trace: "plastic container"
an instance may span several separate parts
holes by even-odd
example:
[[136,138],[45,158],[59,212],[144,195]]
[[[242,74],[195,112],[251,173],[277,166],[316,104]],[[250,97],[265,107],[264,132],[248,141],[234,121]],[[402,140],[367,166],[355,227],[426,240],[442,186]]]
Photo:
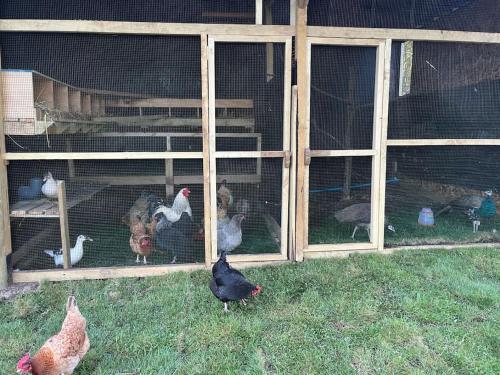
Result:
[[433,226],[434,224],[434,219],[433,212],[431,208],[422,208],[419,214],[418,220],[418,224],[425,226]]

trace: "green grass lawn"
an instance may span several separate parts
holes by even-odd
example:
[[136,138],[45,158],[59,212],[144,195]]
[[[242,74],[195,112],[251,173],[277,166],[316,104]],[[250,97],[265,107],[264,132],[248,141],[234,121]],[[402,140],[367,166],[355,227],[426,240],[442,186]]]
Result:
[[0,303],[0,374],[13,374],[18,358],[27,350],[34,352],[51,335],[57,332],[65,315],[64,304],[69,293],[74,290],[83,313],[87,318],[91,349],[77,370],[78,374],[499,374],[500,369],[500,253],[498,249],[461,249],[453,251],[401,252],[390,256],[360,255],[344,259],[308,261],[304,263],[245,270],[246,276],[264,286],[264,292],[245,307],[232,303],[229,314],[223,314],[222,304],[214,298],[208,288],[209,272],[181,273],[155,278],[55,283],[44,283],[39,292]]
[[[497,233],[492,233],[493,223],[483,221],[478,232],[473,233],[471,223],[463,213],[455,212],[439,216],[435,221],[436,225],[432,227],[421,226],[417,223],[418,209],[416,214],[411,211],[401,211],[387,214],[389,222],[396,228],[396,234],[385,230],[385,245],[411,245],[434,244],[451,244],[470,243],[500,241],[500,229],[497,223]],[[358,230],[354,239],[350,238],[355,225],[339,223],[332,214],[325,218],[319,226],[312,226],[309,231],[309,240],[311,244],[329,244],[363,242],[368,242],[369,238],[366,231],[362,229]]]

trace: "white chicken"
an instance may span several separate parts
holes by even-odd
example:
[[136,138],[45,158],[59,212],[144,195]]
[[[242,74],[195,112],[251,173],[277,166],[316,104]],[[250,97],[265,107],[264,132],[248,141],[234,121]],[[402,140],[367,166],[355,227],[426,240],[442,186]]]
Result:
[[56,199],[58,196],[57,182],[56,181],[53,177],[51,173],[52,172],[47,172],[43,179],[44,183],[41,188],[42,193],[48,198]]
[[155,216],[159,213],[162,212],[170,223],[174,223],[179,220],[183,212],[186,212],[192,220],[192,211],[188,200],[190,193],[190,191],[187,187],[180,190],[176,196],[171,208],[164,205],[159,206],[154,213],[153,216]]
[[[83,242],[87,240],[91,242],[94,240],[89,237],[84,235],[79,235],[76,242],[75,246],[70,249],[70,257],[71,265],[75,265],[82,259],[83,255]],[[62,249],[57,250],[44,250],[45,253],[54,259],[55,266],[64,266],[63,253]]]

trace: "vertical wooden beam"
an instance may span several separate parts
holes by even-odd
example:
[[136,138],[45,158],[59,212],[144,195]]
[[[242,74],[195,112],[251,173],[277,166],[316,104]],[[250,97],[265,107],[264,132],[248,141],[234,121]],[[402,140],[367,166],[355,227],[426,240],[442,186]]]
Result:
[[296,16],[296,48],[297,70],[298,124],[298,139],[297,162],[297,201],[296,244],[296,261],[303,261],[303,251],[307,244],[306,232],[307,220],[306,193],[308,168],[305,163],[305,149],[309,146],[308,137],[308,89],[309,83],[307,24],[307,7],[299,8],[298,6]]
[[[351,62],[354,64],[349,67],[348,90],[348,99],[349,104],[347,110],[347,117],[344,140],[345,140],[344,148],[350,150],[352,147],[353,128],[355,119],[355,108],[354,108],[357,71],[355,62]],[[347,200],[351,199],[352,168],[353,157],[346,157],[345,160],[343,193],[343,199]]]
[[[166,186],[165,184],[166,190],[166,196],[169,196],[174,194],[174,176],[173,163],[173,159],[165,159],[165,166]],[[171,137],[167,134],[166,141],[166,148],[167,152],[168,152],[172,151],[171,142]]]
[[297,0],[290,0],[290,24],[291,26],[295,26],[296,24],[296,14]]
[[209,95],[208,99],[209,115],[209,155],[210,163],[209,167],[210,193],[210,231],[211,253],[210,262],[217,257],[217,202],[216,193],[217,189],[216,184],[217,180],[216,159],[215,155],[216,147],[216,124],[215,101],[216,97],[215,86],[215,44],[214,39],[208,37],[208,79]]
[[[266,81],[268,82],[274,78],[274,48],[273,43],[266,43]],[[273,21],[272,14],[272,7],[269,1],[265,5],[265,23],[268,25],[272,25]]]
[[60,222],[61,236],[61,241],[63,254],[64,268],[65,269],[71,268],[70,249],[70,242],[69,231],[68,216],[66,200],[66,193],[65,182],[61,180],[57,181],[58,195],[58,206]]
[[390,99],[389,94],[390,90],[391,56],[392,40],[388,38],[385,42],[384,51],[384,79],[383,86],[382,109],[382,113],[380,129],[380,174],[379,203],[378,230],[379,234],[377,243],[377,247],[380,251],[384,249],[384,245],[385,225],[384,226],[385,214],[386,186],[387,151],[387,137],[388,123],[389,105]]
[[3,86],[2,77],[0,74],[0,226],[1,224],[0,233],[0,289],[1,289],[7,286],[8,278],[8,273],[6,257],[12,252],[11,245],[10,219],[9,212],[9,199],[8,192],[7,169],[7,161],[4,157],[5,153],[6,153],[4,127],[3,102]]
[[[76,176],[75,169],[74,160],[72,159],[68,159],[68,173],[70,178],[74,178]],[[72,146],[71,141],[69,138],[65,140],[66,146],[66,151],[70,153],[72,152]]]
[[290,168],[290,192],[289,231],[289,260],[295,260],[296,256],[296,241],[295,237],[296,227],[296,180],[297,176],[296,171],[296,155],[297,141],[296,137],[297,127],[297,87],[295,84],[292,89],[291,108],[290,134],[291,138],[290,142],[291,146],[291,152],[292,154]]
[[[208,66],[208,39],[206,34],[201,34],[201,87],[202,105],[201,109],[202,117],[203,157],[203,175],[204,219],[203,223],[204,227],[205,264],[208,268],[212,263],[211,220],[212,219],[211,214],[210,193],[211,189],[210,182],[210,150],[209,127],[209,105]],[[212,188],[215,189],[215,184]]]
[[255,0],[255,24],[258,25],[262,25],[263,23],[263,0]]

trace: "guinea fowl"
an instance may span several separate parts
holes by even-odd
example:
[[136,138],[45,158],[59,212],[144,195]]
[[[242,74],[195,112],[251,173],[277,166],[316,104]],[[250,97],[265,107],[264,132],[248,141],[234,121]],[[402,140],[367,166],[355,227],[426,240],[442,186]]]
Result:
[[434,216],[435,218],[445,213],[449,212],[453,209],[457,209],[461,210],[466,213],[471,209],[479,208],[483,202],[484,198],[478,195],[463,195],[447,203],[446,206],[438,210]]
[[[371,238],[370,228],[371,218],[371,203],[357,203],[359,204],[354,204],[334,213],[334,215],[337,220],[342,223],[348,223],[355,224],[355,227],[351,237],[354,239],[355,234],[359,228],[363,228],[368,232],[368,236]],[[387,222],[387,218],[385,218],[384,223],[388,230],[395,232],[395,228]]]
[[189,216],[185,211],[178,220],[174,223],[168,221],[164,213],[160,211],[154,215],[157,222],[154,237],[155,246],[159,251],[166,252],[172,256],[172,260],[171,263],[176,263],[179,257],[184,256],[192,248],[194,232],[194,224]]
[[249,297],[255,297],[262,291],[262,287],[259,285],[255,285],[246,280],[245,276],[239,271],[230,266],[226,259],[226,252],[222,251],[219,259],[212,268],[212,278],[209,286],[214,296],[224,303],[224,312],[228,312],[228,301],[240,301],[244,304],[246,304],[245,299]]
[[218,222],[217,229],[217,249],[218,253],[226,252],[230,252],[240,245],[242,241],[242,234],[241,223],[245,217],[243,214],[238,214],[233,216],[231,220],[227,223]]

